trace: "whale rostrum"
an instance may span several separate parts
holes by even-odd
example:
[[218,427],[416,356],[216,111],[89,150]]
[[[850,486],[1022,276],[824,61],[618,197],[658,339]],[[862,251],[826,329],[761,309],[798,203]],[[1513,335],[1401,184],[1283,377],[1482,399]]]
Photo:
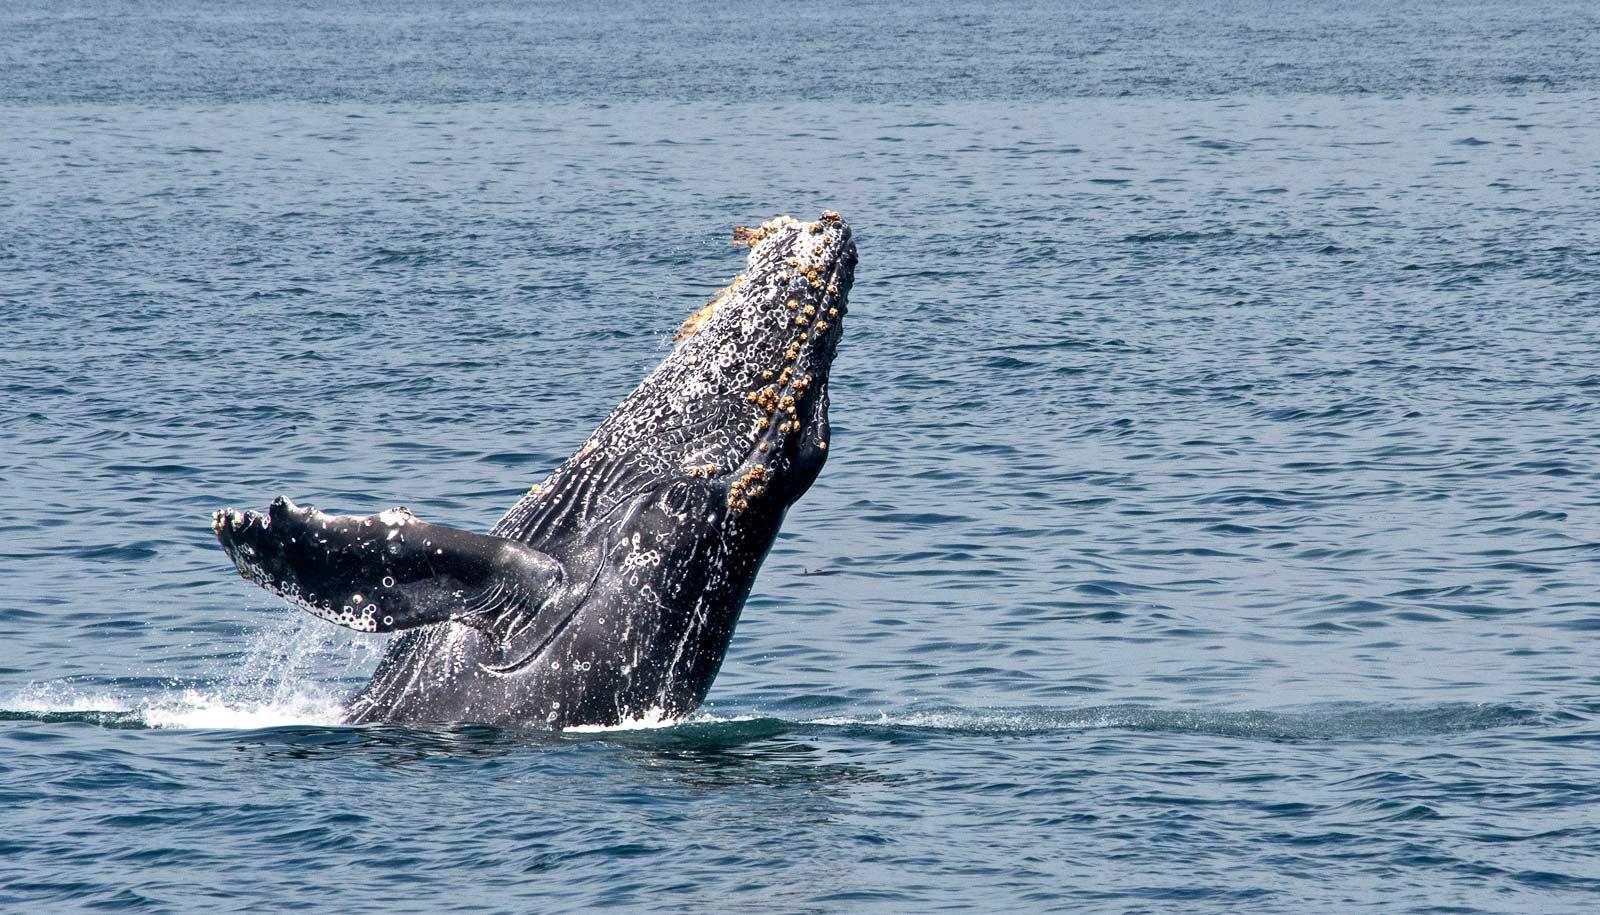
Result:
[[486,535],[425,522],[401,507],[362,517],[330,515],[277,498],[265,513],[229,509],[215,513],[212,528],[241,575],[323,619],[363,632],[397,632],[367,686],[347,706],[348,721],[527,723],[560,727],[682,717],[701,705],[721,664],[740,612],[788,508],[811,486],[829,454],[828,384],[857,260],[851,229],[837,214],[828,211],[811,223],[785,217],[734,232],[734,244],[750,247],[746,269],[682,324],[674,350],[600,425],[577,452],[518,501]]

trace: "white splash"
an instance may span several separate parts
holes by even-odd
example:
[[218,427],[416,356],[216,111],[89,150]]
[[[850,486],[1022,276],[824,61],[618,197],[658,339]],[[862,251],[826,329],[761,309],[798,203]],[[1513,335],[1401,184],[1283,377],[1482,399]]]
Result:
[[625,720],[615,725],[582,725],[565,727],[563,731],[569,733],[600,733],[618,731],[643,730],[657,729],[670,727],[683,723],[688,719],[681,717],[672,717],[664,710],[658,707],[650,709],[638,717]]
[[0,700],[0,706],[27,714],[105,714],[132,716],[150,728],[243,730],[292,726],[328,726],[341,724],[345,710],[340,696],[350,688],[347,681],[364,676],[382,652],[383,640],[347,638],[339,631],[295,612],[254,634],[243,657],[226,659],[226,673],[212,686],[179,688],[152,694],[126,695],[100,688],[86,689],[70,682],[32,684],[10,697]]
[[134,710],[125,699],[107,693],[75,694],[69,688],[50,684],[31,684],[3,702],[5,708],[26,714],[79,713],[94,713],[98,712],[123,713]]
[[696,712],[684,717],[671,717],[661,708],[653,708],[637,718],[627,720],[615,725],[577,725],[563,728],[561,732],[585,734],[663,729],[686,725],[712,725],[734,723],[756,720],[759,716],[751,715],[729,716],[717,716],[702,712]]
[[329,726],[341,724],[344,710],[343,704],[335,697],[315,691],[275,698],[265,702],[234,702],[216,693],[190,689],[178,696],[159,700],[138,710],[145,724],[153,728],[243,730],[303,725]]

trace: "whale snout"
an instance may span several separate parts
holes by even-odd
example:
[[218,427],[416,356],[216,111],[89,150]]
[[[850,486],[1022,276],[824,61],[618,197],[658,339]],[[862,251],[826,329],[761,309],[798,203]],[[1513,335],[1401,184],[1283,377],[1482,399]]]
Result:
[[734,288],[740,289],[745,306],[780,317],[780,342],[786,345],[798,337],[802,346],[838,338],[839,321],[848,311],[847,302],[857,260],[853,229],[836,211],[827,210],[811,223],[780,216],[756,229],[736,229],[734,244],[752,247],[748,267]]

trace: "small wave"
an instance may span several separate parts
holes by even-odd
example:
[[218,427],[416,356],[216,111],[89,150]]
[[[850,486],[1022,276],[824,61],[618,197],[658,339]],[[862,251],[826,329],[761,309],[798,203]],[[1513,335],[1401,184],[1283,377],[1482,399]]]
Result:
[[807,723],[830,727],[934,730],[959,734],[1023,735],[1111,729],[1153,733],[1184,734],[1266,740],[1378,740],[1470,732],[1536,722],[1542,715],[1535,710],[1512,705],[1483,703],[1451,703],[1423,706],[1358,703],[1343,703],[1288,710],[1221,710],[1169,709],[1133,704],[1067,709],[1044,708],[1000,709],[935,709],[861,717],[835,716],[815,719]]
[[648,716],[640,722],[610,727],[574,727],[561,732],[569,736],[637,732],[655,742],[721,744],[774,737],[842,731],[853,737],[897,741],[918,736],[1019,737],[1110,730],[1155,734],[1192,735],[1266,741],[1376,741],[1470,733],[1502,727],[1533,724],[1543,719],[1543,713],[1530,708],[1494,703],[1454,703],[1420,706],[1362,703],[1342,703],[1283,710],[1222,710],[1170,709],[1134,704],[1071,708],[1031,707],[1010,709],[941,707],[860,715],[832,715],[796,721],[778,716],[697,714],[677,720]]
[[320,727],[341,724],[344,712],[341,695],[350,688],[339,681],[358,678],[374,664],[377,648],[290,613],[253,633],[241,654],[220,659],[217,679],[130,693],[68,680],[32,684],[11,697],[0,699],[0,719],[66,723],[77,722],[116,728],[251,730],[296,726]]
[[[939,707],[799,719],[753,714],[716,715],[703,712],[675,718],[658,708],[620,724],[567,727],[562,736],[659,738],[674,743],[718,744],[797,734],[843,731],[854,737],[896,740],[912,736],[1019,737],[1111,730],[1153,734],[1192,735],[1266,741],[1377,741],[1469,733],[1504,727],[1538,724],[1546,714],[1528,707],[1490,703],[1452,703],[1418,706],[1364,703],[1341,703],[1280,710],[1228,710],[1176,709],[1134,704],[1074,708],[1028,707],[1010,709]],[[294,727],[343,728],[343,704],[330,694],[311,688],[263,701],[243,701],[216,691],[188,689],[135,703],[105,693],[77,695],[61,690],[33,689],[12,697],[0,711],[0,720],[90,724],[117,729],[259,730]],[[480,727],[463,724],[444,727],[450,731]],[[525,728],[489,729],[523,734]],[[436,727],[417,730],[418,734],[438,732]]]
[[27,688],[15,695],[7,705],[13,706],[8,711],[19,715],[38,714],[119,713],[126,713],[132,710],[123,700],[109,694],[100,693],[83,695],[74,695],[35,685]]
[[138,711],[147,726],[154,728],[224,730],[248,730],[295,726],[333,726],[342,723],[344,708],[342,702],[328,695],[313,691],[260,703],[233,703],[222,696],[189,689],[180,697],[155,703]]
[[341,701],[314,688],[261,701],[241,700],[218,691],[189,689],[136,702],[106,693],[75,694],[68,686],[33,686],[10,698],[0,710],[0,720],[90,724],[119,729],[178,729],[249,730],[293,726],[327,726],[340,724],[344,710]]
[[113,696],[102,694],[78,695],[59,695],[39,687],[30,687],[10,698],[0,710],[0,721],[33,721],[49,723],[83,723],[118,729],[147,727],[140,715],[123,701]]

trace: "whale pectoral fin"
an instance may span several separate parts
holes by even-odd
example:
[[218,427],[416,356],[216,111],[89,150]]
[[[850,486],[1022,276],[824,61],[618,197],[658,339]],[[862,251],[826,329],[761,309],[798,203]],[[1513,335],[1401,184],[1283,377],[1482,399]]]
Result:
[[364,631],[389,632],[453,620],[499,637],[508,625],[533,614],[558,590],[565,577],[561,565],[553,558],[516,541],[426,524],[423,561],[417,565],[399,563],[363,595],[372,612],[361,611],[356,626],[339,617],[328,619]]
[[225,511],[214,516],[213,525],[219,540],[241,574],[318,617],[358,631],[390,632],[454,620],[493,633],[510,621],[536,612],[560,587],[565,577],[561,564],[551,556],[513,540],[423,522],[402,508],[370,516],[331,516],[278,499],[267,513]]

